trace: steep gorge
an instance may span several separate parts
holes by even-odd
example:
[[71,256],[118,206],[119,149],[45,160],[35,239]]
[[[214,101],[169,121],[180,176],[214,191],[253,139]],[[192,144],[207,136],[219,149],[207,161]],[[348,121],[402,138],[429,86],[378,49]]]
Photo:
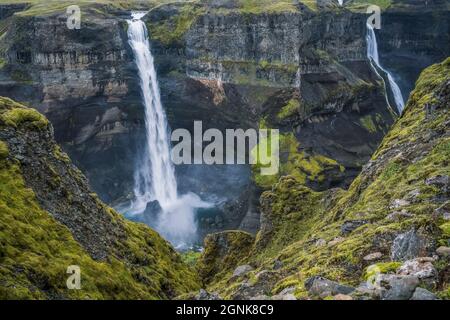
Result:
[[[382,83],[373,72],[366,58],[365,27],[366,15],[348,4],[341,9],[332,1],[323,1],[319,7],[300,2],[292,4],[281,0],[279,6],[265,8],[266,2],[242,5],[241,1],[198,1],[157,5],[145,18],[150,32],[163,101],[171,128],[192,128],[193,120],[202,120],[206,128],[256,128],[263,125],[280,128],[283,133],[282,175],[297,171],[296,179],[319,191],[338,186],[347,187],[376,148],[396,117],[386,105]],[[126,34],[130,7],[112,4],[90,4],[82,5],[83,21],[81,30],[68,30],[65,24],[67,17],[62,6],[39,11],[34,6],[3,5],[1,49],[4,61],[0,74],[0,94],[34,106],[48,117],[55,128],[55,137],[87,176],[93,188],[103,200],[113,205],[121,204],[132,196],[134,166],[139,147],[144,139],[144,119],[137,76]],[[276,180],[265,180],[253,175],[249,167],[235,166],[179,166],[177,170],[180,191],[190,190],[219,204],[219,210],[199,220],[203,233],[225,229],[240,228],[255,233],[259,224],[258,196]],[[383,13],[389,32],[380,31],[381,60],[400,76],[405,97],[419,73],[408,68],[420,59],[420,67],[443,58],[448,49],[448,33],[440,38],[431,26],[437,19],[427,20],[438,15],[442,28],[448,27],[448,8],[440,5],[425,12],[421,25],[429,25],[427,36],[421,36],[417,24],[403,30],[398,25],[422,9],[420,5],[398,9],[395,5]],[[393,65],[383,52],[394,52],[393,47],[409,53],[408,63],[398,62]],[[140,2],[139,8],[149,8],[155,4]],[[399,41],[406,32],[408,41]]]

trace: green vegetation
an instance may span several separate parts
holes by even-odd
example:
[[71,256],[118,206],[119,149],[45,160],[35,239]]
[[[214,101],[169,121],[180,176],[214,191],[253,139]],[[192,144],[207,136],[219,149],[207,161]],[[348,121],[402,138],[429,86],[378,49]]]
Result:
[[0,140],[0,160],[2,160],[6,158],[9,154],[9,150],[7,144],[3,141]]
[[[89,207],[92,215],[106,215],[105,219],[100,219],[104,225],[99,227],[111,230],[112,245],[108,247],[109,253],[105,260],[95,260],[74,236],[68,228],[43,209],[36,197],[37,189],[33,189],[28,186],[30,181],[22,173],[23,169],[14,156],[8,157],[11,152],[8,148],[6,140],[0,142],[0,214],[0,299],[167,299],[199,288],[199,281],[195,272],[183,262],[180,255],[162,238],[153,230],[142,224],[130,222],[112,209],[103,204],[94,193],[80,195],[82,202],[95,203],[94,207]],[[61,182],[76,186],[81,190],[87,187],[80,171],[71,164],[70,160],[53,141],[47,139],[51,134],[46,118],[34,110],[25,107],[7,98],[0,97],[0,130],[14,132],[19,141],[23,140],[41,156],[32,163],[34,170],[39,173],[39,185],[55,186],[58,191],[53,194],[61,205],[71,206],[72,196]],[[81,290],[69,290],[66,286],[67,275],[66,270],[69,265],[78,265],[81,269]],[[35,139],[40,136],[43,142]],[[64,171],[65,175],[57,174]],[[77,236],[83,235],[83,230]]]
[[382,273],[384,274],[389,273],[395,273],[395,271],[403,264],[400,262],[386,262],[382,263],[378,263],[370,266],[366,269],[364,276],[364,279],[369,279],[377,275],[375,274]]
[[364,11],[371,5],[376,5],[380,7],[381,9],[385,9],[389,8],[392,4],[392,0],[353,0],[351,3],[347,4],[347,7],[353,9],[357,9],[364,10]]
[[254,240],[253,236],[248,233],[241,231],[225,231],[207,235],[204,241],[205,248],[198,263],[199,272],[202,278],[206,283],[214,280],[223,278],[225,275],[229,275],[244,257],[248,256]]
[[0,115],[1,119],[5,124],[10,125],[16,127],[20,125],[25,123],[29,123],[34,126],[38,128],[43,128],[47,127],[49,123],[47,119],[37,111],[30,109],[22,109],[16,108],[5,112]]
[[287,134],[279,134],[279,149],[280,165],[278,174],[272,175],[261,175],[261,168],[265,166],[261,162],[262,155],[256,152],[261,152],[261,145],[267,144],[267,158],[270,158],[271,150],[270,151],[271,141],[271,136],[264,140],[260,141],[259,145],[254,148],[251,153],[254,158],[257,159],[256,164],[252,166],[253,178],[256,184],[261,187],[267,189],[276,183],[281,176],[293,176],[300,184],[306,184],[309,182],[324,182],[327,174],[333,171],[338,172],[342,172],[346,169],[334,160],[322,155],[310,155],[303,151],[299,151],[299,144],[292,132]]
[[196,267],[197,263],[200,258],[202,253],[198,251],[188,251],[181,254],[181,255],[183,262],[192,267]]
[[362,125],[367,131],[371,133],[375,133],[378,131],[377,128],[377,127],[373,120],[371,115],[368,115],[361,118],[360,121]]
[[151,35],[152,39],[159,41],[164,44],[167,45],[181,42],[185,34],[200,15],[204,13],[205,8],[196,4],[185,4],[179,8],[179,12],[167,19],[159,21],[153,22],[148,22],[148,28]]
[[300,103],[298,99],[291,99],[280,111],[277,115],[278,118],[280,119],[284,119],[288,118],[298,112],[300,107]]
[[65,13],[68,6],[76,4],[86,13],[86,9],[92,9],[98,13],[102,12],[97,8],[112,9],[121,9],[126,10],[143,7],[150,8],[163,3],[174,2],[169,0],[149,0],[145,2],[137,0],[79,0],[74,3],[73,1],[65,0],[50,0],[46,1],[40,0],[6,0],[1,2],[6,4],[13,3],[21,3],[28,4],[27,9],[16,14],[20,16],[43,16],[58,13]]
[[[431,213],[441,204],[433,200],[440,196],[442,189],[426,183],[428,178],[449,174],[450,138],[444,133],[448,131],[448,92],[443,89],[450,80],[450,58],[427,69],[422,73],[410,98],[404,113],[386,137],[373,157],[372,166],[357,177],[348,190],[330,190],[323,192],[315,192],[304,186],[296,174],[282,177],[270,190],[263,193],[261,200],[262,219],[263,223],[251,253],[241,262],[257,266],[256,272],[263,270],[273,270],[274,261],[280,261],[283,267],[278,271],[282,278],[274,287],[272,295],[289,286],[296,286],[295,295],[299,299],[308,296],[303,282],[309,277],[319,275],[338,282],[356,286],[377,269],[367,270],[364,258],[367,254],[375,252],[390,252],[392,239],[399,233],[414,228],[418,230],[435,230],[429,234],[439,243],[446,243],[450,238],[450,224],[434,217]],[[417,194],[412,202],[408,202],[401,208],[412,215],[396,220],[389,218],[389,214],[400,209],[391,207],[395,199],[407,199],[410,194]],[[297,161],[302,171],[306,168],[311,172],[317,172],[317,168],[310,159],[306,165],[296,144],[291,141],[290,145]],[[379,272],[393,272],[400,266],[399,262],[385,261],[390,258],[386,254],[376,265]],[[344,236],[341,232],[341,227],[345,221],[363,219],[368,222]],[[223,292],[228,296],[240,286],[241,279],[231,281]],[[449,284],[445,281],[439,285],[443,288],[438,294],[442,297],[449,297]],[[440,133],[430,142],[422,142],[427,132]],[[209,286],[220,291],[221,280]],[[434,110],[432,115],[426,115],[432,105]]]
[[[287,0],[239,0],[240,8],[240,12],[245,13],[257,14],[266,13],[289,12],[297,12],[297,8],[294,6],[293,1]],[[315,4],[315,0],[313,1],[301,1],[306,2],[311,5]]]

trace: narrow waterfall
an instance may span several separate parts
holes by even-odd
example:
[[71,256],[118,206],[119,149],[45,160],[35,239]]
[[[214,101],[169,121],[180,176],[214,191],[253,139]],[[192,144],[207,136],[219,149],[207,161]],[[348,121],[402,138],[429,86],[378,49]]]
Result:
[[344,2],[344,0],[338,0],[339,5],[342,6]]
[[132,14],[132,19],[128,20],[128,40],[132,49],[140,81],[141,92],[145,113],[146,142],[141,151],[140,160],[135,170],[135,176],[134,199],[128,212],[130,214],[142,214],[150,202],[157,201],[161,209],[154,227],[176,246],[180,247],[188,245],[193,242],[196,234],[196,225],[194,215],[194,208],[209,206],[201,201],[199,197],[191,193],[182,196],[178,196],[174,167],[171,161],[171,151],[168,126],[165,112],[161,102],[160,92],[153,57],[151,51],[146,25],[141,19],[147,14],[139,11]]
[[[379,60],[377,40],[373,26],[367,23],[367,34],[366,38],[367,44],[367,55],[369,59],[376,74],[381,78],[385,84],[386,92],[387,92],[386,84],[383,78],[378,71],[379,69],[386,74],[389,84],[390,89],[394,98],[394,101],[399,114],[401,114],[404,108],[405,104],[401,91],[390,72],[382,67]],[[388,96],[386,97],[388,104],[389,104]]]

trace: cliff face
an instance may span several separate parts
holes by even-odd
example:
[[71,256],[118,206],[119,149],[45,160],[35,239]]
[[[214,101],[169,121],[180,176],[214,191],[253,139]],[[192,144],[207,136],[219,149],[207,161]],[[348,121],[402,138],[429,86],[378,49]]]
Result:
[[[133,163],[140,128],[142,124],[142,108],[140,102],[137,80],[134,74],[132,61],[127,55],[125,30],[119,19],[97,12],[95,7],[89,7],[83,14],[83,27],[79,30],[69,30],[66,26],[65,10],[47,13],[41,13],[28,10],[19,12],[5,20],[6,28],[2,38],[2,46],[4,50],[4,65],[2,69],[0,94],[33,105],[50,119],[55,129],[56,138],[88,175],[95,189],[101,191],[103,198],[110,201],[122,194],[117,190],[129,188],[129,180],[125,180],[125,186],[119,184],[121,174],[126,177],[133,176],[132,167],[122,163]],[[117,178],[111,178],[113,168],[118,174]],[[98,177],[97,172],[101,174],[102,178]]]
[[378,33],[380,56],[383,65],[395,75],[405,97],[412,91],[415,81],[422,70],[437,61],[444,59],[450,50],[450,6],[447,1],[395,1],[393,7],[385,11],[382,15],[382,26]]
[[[450,57],[443,62],[430,67],[423,71],[409,100],[404,113],[385,137],[380,146],[347,191],[335,188],[324,192],[316,192],[298,183],[294,177],[288,176],[281,178],[271,191],[265,192],[262,196],[261,228],[254,243],[238,252],[251,251],[246,257],[231,265],[223,265],[222,277],[209,284],[209,290],[218,292],[222,297],[237,298],[268,298],[371,299],[425,299],[437,299],[431,291],[445,299],[449,299],[449,255],[450,251],[449,214],[449,165],[448,158],[450,150],[449,112],[450,90]],[[215,259],[206,253],[224,252],[219,243],[210,240],[223,238],[217,234],[206,242],[205,257],[201,260],[204,270],[208,270],[208,262]],[[238,253],[230,251],[227,256]]]
[[[298,172],[297,179],[320,191],[335,186],[348,186],[375,149],[396,117],[386,105],[382,84],[372,71],[366,58],[365,29],[365,15],[340,8],[332,1],[321,1],[318,6],[308,1],[296,3],[289,1],[261,1],[257,2],[230,0],[177,3],[156,5],[145,18],[149,30],[158,71],[163,102],[172,128],[192,128],[193,120],[202,120],[204,128],[246,128],[262,126],[281,129],[285,137],[282,175]],[[65,8],[40,6],[3,6],[1,49],[3,61],[0,71],[0,94],[31,104],[48,117],[54,126],[56,139],[86,174],[92,186],[106,202],[116,204],[130,199],[135,159],[144,138],[143,112],[136,72],[126,35],[129,8],[112,3],[82,5],[82,29],[67,30]],[[258,198],[258,191],[251,185],[253,179],[259,188],[269,188],[272,182],[251,175],[250,168],[215,166],[177,167],[181,193],[188,190],[210,199],[226,202],[220,209],[218,218],[202,218],[200,222],[205,231],[240,227],[253,232],[257,229],[258,208],[251,199]],[[421,61],[434,62],[440,54],[434,41],[436,34],[430,27],[432,38],[422,46]],[[398,63],[410,75],[402,86],[407,91],[415,79],[408,66],[413,64],[410,59],[407,65]],[[400,39],[403,32],[390,23]]]
[[[7,98],[0,97],[0,175],[2,183],[0,189],[0,299],[64,299],[69,298],[92,299],[166,299],[196,289],[198,280],[194,272],[182,262],[180,257],[169,244],[154,231],[146,226],[128,221],[101,201],[88,185],[85,177],[71,162],[68,157],[53,140],[53,129],[48,120],[36,111],[25,107]],[[69,290],[66,286],[67,268],[72,265],[79,266],[81,273],[81,290]]]

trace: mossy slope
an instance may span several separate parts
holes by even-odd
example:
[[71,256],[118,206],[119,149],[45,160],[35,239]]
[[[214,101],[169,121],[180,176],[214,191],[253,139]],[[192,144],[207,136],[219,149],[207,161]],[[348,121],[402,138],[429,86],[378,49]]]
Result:
[[[127,221],[112,209],[100,202],[94,193],[90,192],[85,179],[55,143],[52,138],[51,127],[44,116],[7,98],[0,98],[0,299],[164,299],[197,289],[198,280],[195,274],[165,240],[147,226]],[[81,270],[81,290],[68,290],[66,284],[67,277],[66,270],[69,265],[78,265]]]
[[[293,176],[282,177],[272,190],[264,193],[261,198],[262,208],[261,228],[251,253],[239,263],[247,263],[257,267],[256,273],[262,270],[274,270],[274,265],[283,266],[276,271],[282,279],[272,287],[272,294],[276,294],[284,288],[294,286],[297,299],[308,295],[303,282],[309,277],[319,275],[346,284],[357,285],[366,278],[365,270],[369,263],[362,258],[370,253],[380,252],[382,257],[375,261],[389,267],[399,265],[397,261],[391,261],[391,247],[394,239],[398,234],[413,229],[425,238],[430,248],[429,255],[433,254],[437,246],[449,244],[448,226],[438,208],[448,207],[448,186],[442,186],[441,179],[449,176],[450,136],[449,128],[450,74],[450,58],[423,71],[410,98],[404,113],[386,137],[372,158],[347,191],[337,189],[324,192],[314,192],[303,185]],[[439,283],[432,289],[444,297],[448,297],[448,269],[442,268],[445,259],[435,263],[436,268],[442,272]],[[233,296],[233,291],[240,286],[233,282],[223,290],[224,278],[210,285],[210,290],[216,290],[227,296]],[[346,221],[364,221],[348,233],[343,233],[342,227]],[[387,273],[393,268],[385,268]]]

